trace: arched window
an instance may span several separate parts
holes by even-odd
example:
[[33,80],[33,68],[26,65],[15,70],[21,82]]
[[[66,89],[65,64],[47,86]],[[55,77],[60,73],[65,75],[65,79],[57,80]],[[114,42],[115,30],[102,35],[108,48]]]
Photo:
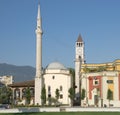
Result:
[[60,91],[63,91],[63,87],[61,85],[60,87]]
[[34,88],[30,88],[31,97],[32,96],[34,96]]
[[22,98],[24,98],[25,97],[25,93],[26,89],[25,87],[23,90],[22,88]]
[[18,89],[15,89],[14,94],[15,99],[20,98],[20,89],[16,88]]

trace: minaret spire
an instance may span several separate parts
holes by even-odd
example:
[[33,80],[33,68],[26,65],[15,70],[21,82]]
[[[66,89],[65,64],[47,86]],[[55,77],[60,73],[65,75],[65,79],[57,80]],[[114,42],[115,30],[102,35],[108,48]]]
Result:
[[41,15],[40,14],[40,2],[38,5],[38,12],[37,19],[40,19]]
[[40,3],[38,4],[38,8],[37,21],[37,29],[40,29],[41,35],[42,33],[42,25],[41,18],[40,7]]
[[40,106],[42,102],[40,97],[41,97],[42,86],[43,82],[42,69],[42,26],[40,12],[40,4],[38,4],[38,11],[37,20],[36,35],[36,69],[35,84],[35,105],[39,104]]

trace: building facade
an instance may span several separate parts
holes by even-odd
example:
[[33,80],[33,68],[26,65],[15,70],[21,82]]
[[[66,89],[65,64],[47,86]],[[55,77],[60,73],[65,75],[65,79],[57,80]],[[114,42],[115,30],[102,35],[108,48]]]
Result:
[[0,76],[0,82],[7,86],[8,86],[8,85],[13,83],[13,76]]
[[[82,37],[78,37],[78,40],[76,41],[75,52],[76,50],[75,57],[75,76],[76,92],[79,92],[80,97],[79,97],[81,101],[78,102],[81,103],[81,106],[90,106],[107,107],[111,106],[116,107],[120,107],[120,60],[116,60],[113,62],[108,63],[92,64],[88,64],[83,62],[84,58],[84,44],[83,47],[81,43],[84,43],[82,39],[79,39]],[[77,62],[78,57],[80,57],[78,61]]]
[[[55,101],[56,97],[56,91],[58,88],[59,94],[59,96],[57,102],[58,100],[59,104],[70,105],[71,103],[70,98],[67,96],[69,95],[68,91],[72,86],[72,77],[68,69],[62,64],[58,62],[53,62],[49,64],[46,68],[43,75],[43,86],[45,86],[46,92],[46,105],[51,104],[52,105],[56,103],[53,103],[53,100],[50,104],[49,102],[49,99],[54,99]],[[33,95],[35,95],[35,87],[36,83],[35,85],[35,80],[29,80],[31,81],[26,81],[22,82],[14,83],[8,86],[12,88],[13,94],[14,104],[21,105],[25,105],[27,103],[26,100],[26,93],[25,95],[26,89],[30,88],[28,89],[30,89],[30,93],[31,97],[30,105],[36,105],[35,100],[36,97]],[[40,91],[40,87],[39,86],[37,91]],[[37,97],[40,101],[41,97]]]
[[45,70],[44,77],[43,75],[44,81],[44,82],[46,90],[46,96],[47,98],[51,98],[51,97],[56,99],[56,90],[59,90],[59,97],[58,99],[59,103],[66,105],[70,105],[71,101],[70,103],[70,98],[67,96],[69,95],[68,91],[72,86],[72,77],[69,70],[62,64],[58,62],[52,62],[54,63],[50,63]]

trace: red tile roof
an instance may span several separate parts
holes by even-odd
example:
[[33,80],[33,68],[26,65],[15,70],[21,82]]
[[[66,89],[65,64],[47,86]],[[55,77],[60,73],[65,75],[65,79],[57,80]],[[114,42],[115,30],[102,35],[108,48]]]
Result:
[[83,42],[81,35],[79,35],[77,41],[78,42]]
[[33,80],[29,80],[31,81],[18,82],[8,85],[10,87],[34,87],[35,83],[35,81]]

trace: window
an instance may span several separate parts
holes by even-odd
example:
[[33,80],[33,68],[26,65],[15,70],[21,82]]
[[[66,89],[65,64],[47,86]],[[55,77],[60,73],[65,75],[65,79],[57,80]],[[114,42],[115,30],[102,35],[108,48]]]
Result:
[[22,89],[22,98],[25,97],[25,93],[26,89],[24,89],[26,88]]
[[48,94],[48,98],[52,97],[51,96],[51,94]]
[[61,87],[60,85],[60,91],[64,90],[63,89],[62,85]]
[[48,92],[52,91],[51,90],[51,87],[49,85],[48,87]]
[[78,47],[78,42],[77,45]]
[[53,76],[52,79],[55,79],[55,76]]
[[52,87],[48,86],[48,96],[50,99],[51,95],[51,88]]
[[61,95],[60,93],[60,99],[64,98],[63,97],[62,93]]
[[15,98],[20,98],[20,89],[15,89],[14,94]]
[[107,80],[108,85],[109,84],[113,84],[113,80]]
[[30,88],[31,97],[32,96],[34,96],[34,88]]
[[77,47],[80,47],[81,45],[82,44],[77,42]]
[[99,85],[99,81],[98,80],[94,80],[94,85]]

